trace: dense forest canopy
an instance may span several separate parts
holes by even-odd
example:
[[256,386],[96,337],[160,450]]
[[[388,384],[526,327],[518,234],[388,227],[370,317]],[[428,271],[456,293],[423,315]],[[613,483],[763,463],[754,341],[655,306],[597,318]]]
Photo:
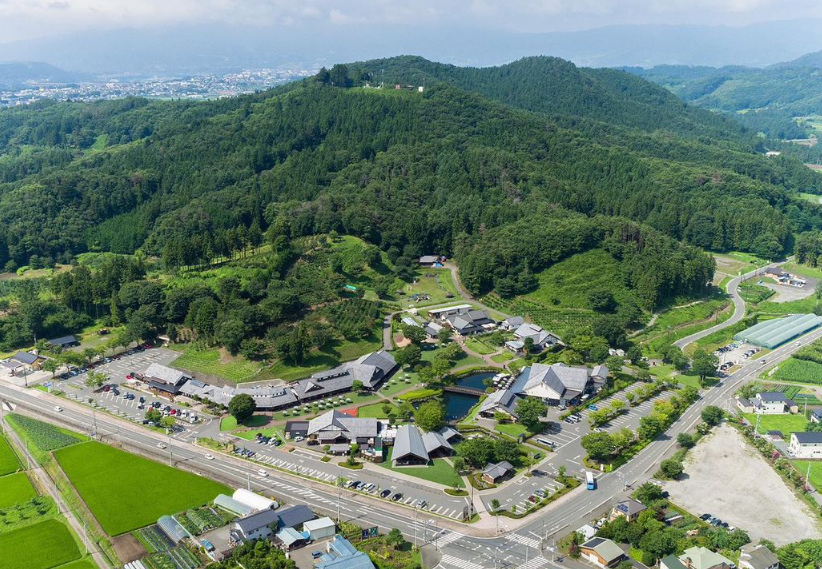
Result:
[[[202,103],[132,99],[91,103],[42,104],[0,113],[0,266],[67,261],[80,251],[95,250],[163,255],[173,265],[191,264],[226,253],[252,234],[270,231],[292,238],[333,231],[359,236],[383,248],[411,256],[433,251],[452,254],[457,238],[516,222],[547,202],[587,215],[619,216],[643,222],[675,239],[710,249],[742,249],[773,257],[791,246],[791,233],[822,227],[820,207],[791,200],[785,190],[822,191],[822,180],[793,159],[767,160],[756,154],[747,134],[734,124],[681,104],[665,91],[622,72],[582,70],[553,58],[532,58],[501,68],[461,71],[410,57],[377,62],[388,73],[413,75],[419,67],[447,68],[457,79],[429,84],[425,91],[360,88],[374,74],[363,65],[337,66],[313,79],[255,95]],[[512,85],[531,76],[537,79],[514,101]],[[552,109],[539,102],[548,99],[558,102]]]

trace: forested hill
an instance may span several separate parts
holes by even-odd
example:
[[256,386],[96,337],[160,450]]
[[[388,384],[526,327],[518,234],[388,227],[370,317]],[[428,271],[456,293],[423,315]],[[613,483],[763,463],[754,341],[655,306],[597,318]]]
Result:
[[[587,215],[618,216],[641,222],[667,235],[704,248],[750,250],[772,258],[791,246],[792,232],[822,227],[820,206],[789,199],[789,191],[822,191],[822,179],[792,159],[767,160],[735,143],[622,128],[598,128],[595,122],[552,118],[514,108],[444,82],[419,91],[355,87],[359,79],[341,65],[315,79],[257,95],[201,103],[134,99],[86,104],[49,104],[0,111],[0,265],[71,259],[78,251],[97,250],[158,254],[171,266],[196,263],[233,249],[261,234],[289,239],[333,230],[363,238],[396,256],[471,250],[474,266],[485,266],[471,245],[471,237],[530,218],[543,206],[562,207]],[[494,282],[540,264],[518,254],[497,263]],[[506,230],[491,233],[505,239]]]
[[668,88],[686,102],[704,108],[732,113],[744,124],[777,139],[801,138],[807,136],[810,131],[794,118],[822,114],[822,66],[820,54],[810,54],[797,60],[765,68],[726,67],[720,68],[676,66],[660,66],[649,69],[631,68],[630,72]]
[[352,64],[360,74],[365,73],[373,81],[394,84],[432,85],[441,82],[447,82],[514,107],[555,116],[574,116],[647,131],[662,130],[689,136],[702,136],[739,141],[750,146],[757,143],[737,122],[699,108],[686,105],[668,90],[620,70],[579,68],[569,61],[553,57],[529,57],[499,67],[467,68],[432,62],[420,57],[404,56]]

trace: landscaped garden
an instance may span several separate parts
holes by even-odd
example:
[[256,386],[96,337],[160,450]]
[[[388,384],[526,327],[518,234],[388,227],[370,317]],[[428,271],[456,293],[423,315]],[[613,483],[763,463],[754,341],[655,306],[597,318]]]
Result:
[[456,473],[452,465],[444,459],[440,458],[434,458],[428,466],[407,466],[395,467],[391,465],[393,448],[389,450],[386,460],[378,465],[389,470],[440,484],[449,488],[457,487],[464,488],[464,484],[461,477]]
[[97,442],[89,442],[65,448],[55,452],[55,457],[81,497],[107,533],[113,536],[153,523],[162,515],[175,513],[210,502],[220,493],[231,494],[231,490],[226,486],[197,475],[134,455]]

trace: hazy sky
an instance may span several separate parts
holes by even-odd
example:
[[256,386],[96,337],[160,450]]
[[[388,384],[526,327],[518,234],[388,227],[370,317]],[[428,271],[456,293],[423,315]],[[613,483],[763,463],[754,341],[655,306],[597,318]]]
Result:
[[674,24],[743,25],[762,21],[822,17],[822,1],[818,0],[0,0],[0,42],[4,42],[87,30],[211,23],[229,23],[259,25],[315,26],[320,23],[355,27],[359,24],[447,25],[533,32],[588,29],[611,24]]

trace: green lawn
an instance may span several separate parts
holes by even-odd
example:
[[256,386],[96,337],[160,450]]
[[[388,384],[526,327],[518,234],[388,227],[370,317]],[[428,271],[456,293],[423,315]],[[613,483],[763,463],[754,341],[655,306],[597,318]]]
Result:
[[383,419],[387,418],[386,413],[382,410],[383,406],[387,404],[396,412],[398,408],[396,405],[384,402],[385,403],[377,403],[370,405],[359,407],[357,416],[363,418],[372,418]]
[[508,437],[516,438],[520,436],[520,435],[524,435],[526,438],[531,436],[532,434],[526,427],[520,424],[516,423],[505,423],[496,425],[496,430],[503,434],[510,436]]
[[393,448],[389,450],[387,458],[384,462],[378,465],[382,467],[400,473],[440,484],[447,487],[454,487],[455,483],[460,488],[464,488],[464,484],[461,477],[456,474],[452,465],[442,458],[433,459],[432,463],[427,466],[413,467],[393,467],[391,461]]
[[49,569],[79,559],[81,555],[76,542],[66,525],[57,519],[50,519],[37,524],[0,534],[0,569]]
[[237,432],[233,434],[245,440],[253,440],[256,436],[257,432],[265,436],[271,436],[275,434],[281,439],[285,440],[283,432],[279,428],[275,427],[269,427],[265,428]]
[[211,501],[220,493],[231,494],[231,490],[226,486],[202,477],[131,454],[97,442],[90,442],[58,450],[54,455],[84,501],[108,534],[114,536],[154,523],[162,515],[176,513]]
[[0,434],[0,476],[18,471],[21,467],[19,460],[6,439]]
[[[417,271],[416,283],[411,284],[405,283],[400,288],[405,295],[396,295],[400,300],[402,308],[429,306],[462,299],[455,287],[449,269],[442,268],[436,269],[425,268]],[[411,299],[416,294],[428,294],[430,299],[416,302]]]
[[811,464],[809,480],[810,484],[819,491],[822,487],[822,463],[815,461],[809,461],[793,460],[792,463],[803,476],[804,477],[808,471],[808,465]]
[[254,415],[243,423],[239,425],[237,421],[232,415],[227,415],[220,420],[220,431],[231,431],[239,427],[252,428],[256,428],[263,427],[271,421],[271,417],[267,415]]
[[174,366],[182,369],[216,376],[234,382],[250,381],[260,370],[261,366],[240,356],[223,355],[218,348],[201,350],[189,344],[170,346],[175,350],[181,351],[182,355],[173,362]]
[[505,363],[511,361],[517,356],[511,352],[506,350],[499,354],[492,356],[492,361],[499,363]]
[[25,502],[37,496],[38,495],[25,472],[18,473],[0,477],[0,509],[9,506]]
[[466,346],[471,350],[481,355],[486,355],[491,354],[499,350],[501,348],[492,346],[486,343],[480,339],[475,337],[467,337],[465,341]]
[[386,382],[379,391],[380,394],[387,397],[392,397],[401,391],[410,389],[418,385],[414,376],[410,372],[408,380],[406,383],[405,372],[397,372],[392,378],[392,379]]
[[690,375],[680,374],[676,376],[677,381],[683,386],[691,386],[700,389],[701,387],[698,375]]
[[[783,267],[785,271],[817,279],[822,279],[822,268],[818,267],[810,267],[806,265],[795,262],[785,263]],[[818,198],[821,196],[815,196]]]
[[[766,433],[771,430],[780,430],[787,439],[792,432],[801,432],[805,430],[808,421],[803,415],[799,414],[793,415],[788,414],[784,415],[762,415],[759,424],[759,434]],[[747,413],[743,415],[752,425],[756,425],[757,419],[757,415]]]
[[319,351],[315,351],[300,365],[279,361],[275,362],[270,368],[265,371],[266,375],[288,381],[292,381],[304,378],[314,373],[332,368],[343,362],[354,360],[365,354],[378,350],[383,346],[380,337],[373,334],[370,338],[348,341],[337,341]]

